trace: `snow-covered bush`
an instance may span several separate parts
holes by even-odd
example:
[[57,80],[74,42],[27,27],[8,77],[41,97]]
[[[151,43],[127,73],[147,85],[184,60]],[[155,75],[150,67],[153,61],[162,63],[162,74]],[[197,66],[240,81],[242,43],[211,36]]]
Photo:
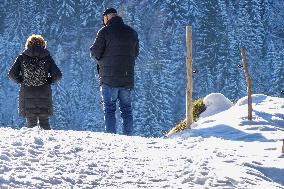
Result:
[[[193,102],[193,121],[197,121],[197,118],[198,120],[200,114],[206,110],[206,107],[204,103],[203,104],[203,99],[201,98],[198,99]],[[187,128],[186,119],[183,120],[174,127],[168,134],[171,133],[175,133],[180,132],[186,129]]]
[[[233,103],[221,93],[212,93],[206,96],[206,97],[195,100],[193,104],[193,121],[195,122],[199,120],[197,119],[200,119],[214,115],[226,110],[227,110],[233,106]],[[186,119],[184,119],[173,128],[170,132],[165,135],[168,136],[175,133],[180,132],[186,129],[187,128]]]
[[197,121],[197,118],[198,120],[200,114],[206,110],[206,105],[204,103],[202,98],[200,98],[196,100],[195,101],[193,104],[193,121]]

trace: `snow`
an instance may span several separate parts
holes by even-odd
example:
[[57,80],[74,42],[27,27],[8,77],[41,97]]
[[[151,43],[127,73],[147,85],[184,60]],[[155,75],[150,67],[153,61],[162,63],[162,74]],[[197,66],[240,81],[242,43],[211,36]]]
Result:
[[[212,109],[211,116],[200,118],[194,125],[193,129],[172,135],[169,139],[157,138],[146,138],[135,136],[130,137],[126,136],[92,132],[67,131],[31,129],[23,128],[19,130],[14,130],[10,128],[0,128],[0,188],[117,188],[226,188],[284,188],[284,154],[281,153],[282,143],[281,139],[284,139],[284,99],[262,95],[253,95],[253,121],[246,121],[247,109],[246,98],[241,99],[233,106],[220,94],[209,97],[214,99],[211,103]],[[231,107],[222,107],[222,100]]]
[[233,106],[233,103],[227,98],[222,94],[220,93],[212,93],[208,95],[203,99],[203,102],[206,106],[206,110],[200,114],[199,118],[202,118],[210,116],[226,110]]

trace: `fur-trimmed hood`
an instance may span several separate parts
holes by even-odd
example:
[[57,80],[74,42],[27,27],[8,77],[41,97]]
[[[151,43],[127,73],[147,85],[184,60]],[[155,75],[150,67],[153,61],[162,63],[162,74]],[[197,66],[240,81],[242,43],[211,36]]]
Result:
[[50,54],[48,50],[40,46],[34,46],[36,47],[29,48],[23,51],[23,55],[24,54],[30,57],[36,57],[41,58],[49,56]]

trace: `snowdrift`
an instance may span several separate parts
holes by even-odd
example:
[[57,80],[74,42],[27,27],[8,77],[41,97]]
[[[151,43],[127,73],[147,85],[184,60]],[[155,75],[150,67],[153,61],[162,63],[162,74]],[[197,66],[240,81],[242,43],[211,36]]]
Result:
[[[249,122],[246,118],[246,98],[240,99],[234,106],[221,95],[214,95],[211,97],[218,98],[218,104],[223,104],[222,99],[227,101],[227,107],[220,109],[212,108],[212,112],[207,112],[207,117],[200,118],[196,123],[194,128],[171,136],[171,139],[132,137],[91,132],[65,131],[46,131],[35,128],[31,129],[23,128],[19,130],[14,130],[10,128],[0,128],[0,188],[255,188],[284,189],[284,156],[281,152],[282,143],[279,139],[284,137],[284,99],[259,95],[253,95],[253,121]],[[215,103],[209,97],[208,102],[213,107]]]

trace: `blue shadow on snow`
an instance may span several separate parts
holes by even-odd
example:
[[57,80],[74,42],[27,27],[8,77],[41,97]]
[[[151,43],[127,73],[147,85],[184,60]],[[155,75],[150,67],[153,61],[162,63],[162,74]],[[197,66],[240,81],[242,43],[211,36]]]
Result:
[[213,127],[208,128],[194,129],[191,130],[191,137],[196,137],[201,136],[205,138],[214,137],[223,139],[228,140],[237,141],[241,141],[250,142],[255,141],[268,142],[272,140],[269,140],[259,133],[250,134],[231,127],[227,125],[221,124],[223,125],[217,125]]

